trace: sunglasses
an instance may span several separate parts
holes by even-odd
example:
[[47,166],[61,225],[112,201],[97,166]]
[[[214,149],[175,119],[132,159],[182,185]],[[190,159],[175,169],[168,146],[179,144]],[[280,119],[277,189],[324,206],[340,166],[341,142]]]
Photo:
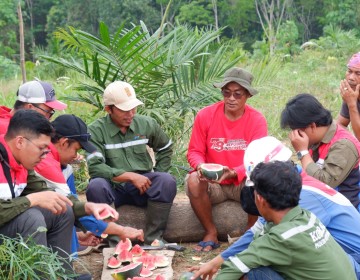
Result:
[[62,136],[68,138],[72,138],[77,139],[83,141],[89,141],[91,137],[91,134],[89,133],[84,133],[86,134],[72,135],[68,135]]
[[245,91],[233,91],[235,92],[225,89],[224,89],[221,91],[223,96],[226,98],[230,98],[232,96],[236,99],[240,99],[248,93]]
[[42,108],[35,104],[32,104],[34,107],[48,114],[49,114],[49,118],[50,118],[55,114],[55,110],[51,109],[53,110],[47,110]]

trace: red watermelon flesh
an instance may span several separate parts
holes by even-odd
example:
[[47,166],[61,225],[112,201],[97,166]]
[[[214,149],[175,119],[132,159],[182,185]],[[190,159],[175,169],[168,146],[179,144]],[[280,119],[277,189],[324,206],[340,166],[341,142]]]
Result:
[[117,257],[113,256],[111,256],[108,260],[107,267],[112,268],[118,268],[120,267],[122,263]]
[[155,279],[156,280],[166,280],[165,277],[164,277],[161,275],[157,275]]
[[132,261],[132,257],[133,257],[132,253],[126,250],[123,251],[122,250],[118,256],[119,261],[120,260],[122,264],[126,263],[130,263]]
[[151,271],[147,268],[143,266],[142,271],[141,269],[140,276],[143,277],[149,277],[154,273]]
[[130,252],[134,255],[132,256],[141,256],[145,251],[139,246],[141,245],[136,244],[131,250]]
[[167,257],[162,255],[156,255],[154,259],[155,266],[160,268],[165,267],[169,265],[169,261]]
[[130,239],[128,238],[127,237],[124,241],[122,240],[116,245],[114,253],[115,254],[119,255],[121,252],[127,250],[125,251],[130,251],[132,247],[132,244]]
[[112,213],[111,213],[109,209],[105,209],[100,213],[99,213],[101,221],[102,220],[113,220],[115,218]]
[[142,263],[133,263],[135,264],[130,264],[121,268],[114,270],[114,272],[110,275],[116,280],[124,280],[128,278],[132,278],[136,276],[140,276],[140,273],[143,266]]

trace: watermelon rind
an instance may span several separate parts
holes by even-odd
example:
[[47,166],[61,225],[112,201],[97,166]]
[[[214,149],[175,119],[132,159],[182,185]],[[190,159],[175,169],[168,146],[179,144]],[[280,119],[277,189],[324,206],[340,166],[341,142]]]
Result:
[[136,276],[140,276],[140,273],[142,269],[143,265],[142,263],[134,263],[115,270],[114,271],[111,275],[115,280],[125,280],[128,278],[132,278]]
[[111,256],[108,260],[107,267],[110,268],[115,269],[113,268],[118,268],[120,267],[122,263],[120,259],[119,259],[115,256]]
[[105,221],[108,220],[110,221],[115,218],[111,212],[107,209],[103,210],[100,214],[99,212],[100,219]]
[[202,173],[205,178],[216,181],[220,179],[223,174],[224,170],[222,165],[218,164],[208,163],[203,163],[205,164],[201,164],[200,167]]
[[143,267],[140,273],[140,276],[143,277],[149,277],[154,274],[153,273],[153,272],[147,268],[145,267]]

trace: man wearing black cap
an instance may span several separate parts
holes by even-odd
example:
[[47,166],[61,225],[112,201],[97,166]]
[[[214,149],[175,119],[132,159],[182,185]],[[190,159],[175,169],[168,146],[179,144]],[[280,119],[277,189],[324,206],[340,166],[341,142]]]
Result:
[[[51,138],[52,144],[49,145],[50,152],[47,157],[38,164],[35,168],[35,172],[40,178],[44,179],[48,186],[58,192],[68,196],[70,193],[74,195],[75,190],[71,191],[67,183],[62,170],[65,167],[77,157],[77,153],[81,148],[90,153],[96,152],[96,149],[89,141],[91,135],[88,133],[86,124],[79,118],[74,115],[65,114],[56,118],[52,123],[55,130],[55,135]],[[143,231],[128,227],[123,227],[113,222],[108,223],[94,218],[93,216],[86,216],[79,219],[84,227],[95,235],[99,237],[103,234],[109,234],[118,235],[122,239],[128,238],[133,239],[139,238],[143,242]]]
[[20,86],[17,92],[17,99],[12,109],[5,106],[0,106],[0,134],[5,134],[9,123],[10,119],[15,112],[20,109],[31,109],[36,111],[43,115],[47,118],[50,119],[55,112],[55,110],[64,110],[68,107],[66,104],[57,100],[55,95],[55,91],[51,84],[46,82],[34,80],[27,82]]
[[[190,174],[186,177],[186,190],[194,211],[206,232],[202,241],[196,246],[194,250],[207,252],[218,247],[217,230],[212,219],[212,204],[220,203],[230,199],[240,202],[240,192],[246,177],[243,163],[244,153],[249,142],[267,135],[267,124],[263,115],[252,107],[246,104],[247,99],[259,93],[252,86],[253,75],[243,69],[235,67],[226,71],[223,82],[214,84],[215,88],[220,88],[224,99],[199,111],[195,119],[187,156],[189,164],[197,171]],[[216,163],[224,166],[224,172],[221,178],[216,181],[207,180],[200,172],[203,163]],[[248,228],[256,221],[257,217],[248,215]]]

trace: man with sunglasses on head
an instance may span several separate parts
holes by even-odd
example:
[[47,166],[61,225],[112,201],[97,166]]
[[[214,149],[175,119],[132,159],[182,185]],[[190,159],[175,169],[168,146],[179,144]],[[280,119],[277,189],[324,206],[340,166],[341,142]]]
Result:
[[20,109],[31,109],[36,111],[43,115],[48,119],[52,117],[56,110],[65,110],[67,107],[67,105],[57,100],[55,95],[55,91],[51,84],[46,82],[36,80],[27,82],[20,86],[17,92],[17,99],[12,109],[5,106],[0,106],[0,134],[5,134],[9,123],[10,119],[15,112]]
[[[90,141],[96,146],[97,152],[90,154],[87,158],[89,173],[91,177],[86,194],[88,201],[112,204],[117,208],[126,204],[147,207],[145,227],[145,243],[150,244],[156,239],[164,241],[163,238],[172,204],[177,191],[175,178],[168,171],[171,165],[172,142],[154,119],[149,117],[136,114],[137,107],[144,104],[137,99],[134,88],[128,83],[121,81],[115,81],[107,86],[103,94],[105,109],[107,116],[99,119],[88,126],[92,136]],[[155,165],[146,147],[152,148],[155,155]]]
[[[259,92],[252,87],[253,75],[242,68],[235,67],[226,71],[222,82],[214,84],[214,87],[221,89],[223,100],[200,110],[196,116],[188,149],[187,159],[192,168],[198,172],[189,173],[185,180],[187,193],[194,211],[206,232],[202,240],[194,249],[198,251],[209,251],[219,247],[216,228],[212,218],[212,205],[229,200],[239,201],[240,193],[245,181],[245,169],[243,165],[243,157],[248,144],[257,139],[267,135],[267,125],[266,120],[262,114],[250,106],[246,104],[247,100]],[[201,167],[202,163],[216,163],[224,166],[224,173],[218,181],[209,181],[201,174]],[[258,217],[248,215],[248,227],[252,226]]]
[[[44,181],[38,179],[37,188],[28,184],[28,170],[32,170],[43,159],[50,153],[49,146],[54,130],[49,121],[41,114],[33,110],[18,110],[11,119],[5,136],[0,136],[0,149],[2,160],[0,174],[0,233],[14,239],[19,233],[26,240],[30,235],[37,244],[51,247],[62,259],[64,269],[69,272],[69,276],[74,273],[69,257],[70,251],[72,231],[74,223],[74,216],[79,217],[92,214],[99,219],[101,211],[110,211],[117,220],[119,214],[106,204],[87,203],[71,200],[65,196],[47,188]],[[72,278],[79,280],[91,279],[91,275],[85,274]],[[54,276],[49,274],[42,277],[48,280]],[[44,232],[41,227],[48,230]]]
[[[34,169],[36,175],[45,181],[48,187],[66,196],[71,194],[76,196],[76,190],[71,190],[71,186],[68,185],[63,170],[77,157],[77,153],[81,148],[91,154],[97,150],[89,141],[91,136],[88,132],[86,124],[79,118],[74,115],[65,114],[58,117],[52,122],[55,132],[51,140],[49,147],[50,152],[48,156],[39,163]],[[124,227],[113,222],[105,222],[101,220],[97,220],[94,216],[86,216],[79,219],[84,228],[99,237],[103,234],[110,234],[119,236],[120,240],[126,238],[143,240],[143,231],[128,227]]]

